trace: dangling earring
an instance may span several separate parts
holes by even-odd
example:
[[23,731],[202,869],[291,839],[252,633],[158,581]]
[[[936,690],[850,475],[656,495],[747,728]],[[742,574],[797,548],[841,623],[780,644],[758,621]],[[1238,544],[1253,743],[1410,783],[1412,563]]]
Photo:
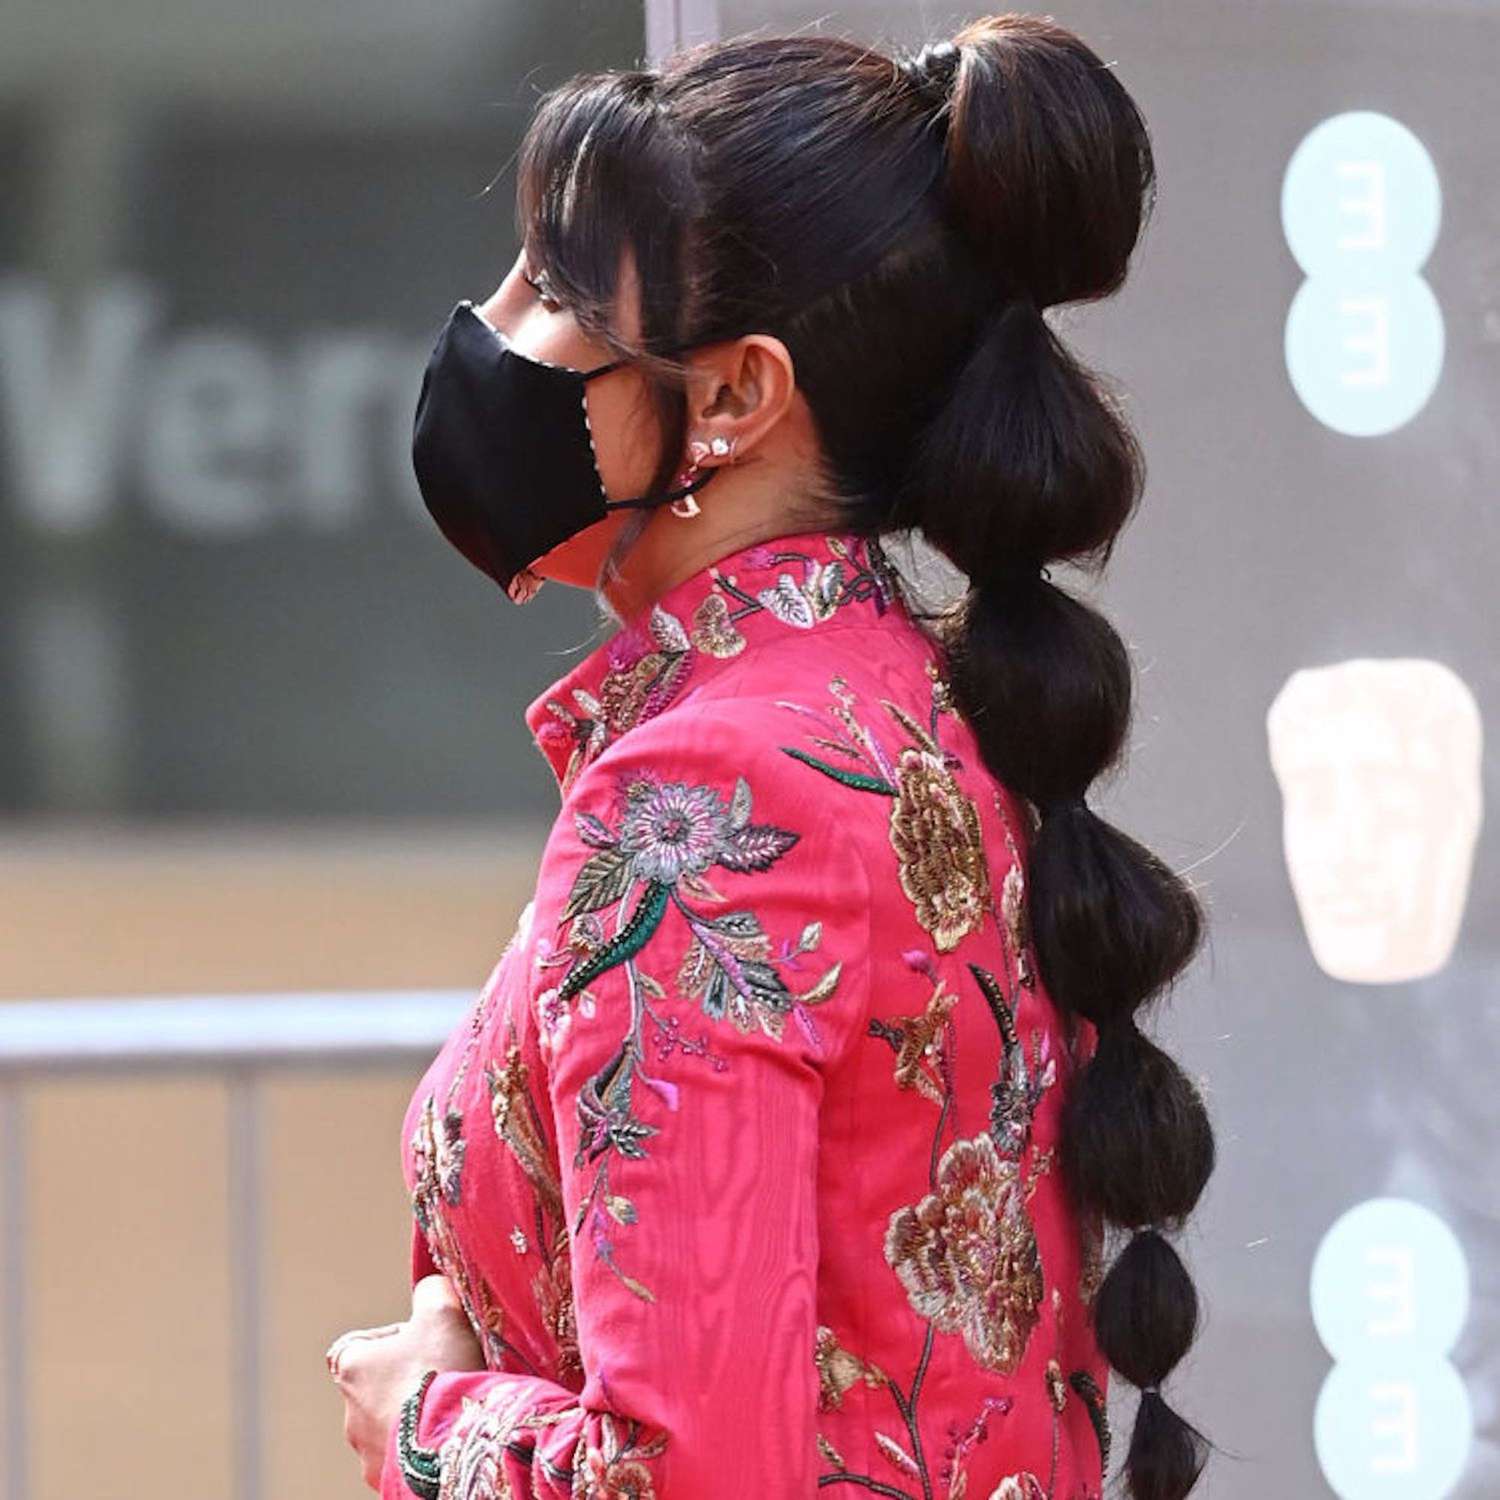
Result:
[[[695,438],[689,445],[689,462],[676,476],[673,487],[679,487],[692,482],[701,466],[702,459],[711,451],[710,445]],[[690,518],[699,514],[701,510],[695,495],[690,493],[672,501],[669,508],[673,514],[683,518]]]

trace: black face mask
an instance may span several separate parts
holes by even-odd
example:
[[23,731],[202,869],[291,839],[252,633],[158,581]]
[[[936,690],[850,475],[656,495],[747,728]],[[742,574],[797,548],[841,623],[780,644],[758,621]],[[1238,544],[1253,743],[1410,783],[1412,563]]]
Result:
[[585,382],[629,362],[621,359],[582,372],[522,354],[465,299],[455,306],[429,357],[417,404],[412,445],[413,465],[423,500],[444,535],[467,559],[510,592],[513,578],[551,549],[619,508],[651,508],[701,489],[719,470],[709,467],[689,485],[659,495],[609,501],[597,465],[585,398]]

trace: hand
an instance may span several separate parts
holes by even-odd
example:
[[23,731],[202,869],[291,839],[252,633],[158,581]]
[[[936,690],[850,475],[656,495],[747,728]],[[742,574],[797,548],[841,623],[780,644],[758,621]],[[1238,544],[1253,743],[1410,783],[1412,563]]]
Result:
[[445,1276],[434,1274],[418,1280],[412,1291],[412,1314],[409,1320],[372,1328],[348,1330],[333,1341],[327,1352],[330,1371],[345,1400],[344,1438],[361,1457],[364,1482],[377,1493],[393,1426],[398,1419],[402,1402],[417,1386],[426,1370],[482,1370],[487,1366],[458,1297]]

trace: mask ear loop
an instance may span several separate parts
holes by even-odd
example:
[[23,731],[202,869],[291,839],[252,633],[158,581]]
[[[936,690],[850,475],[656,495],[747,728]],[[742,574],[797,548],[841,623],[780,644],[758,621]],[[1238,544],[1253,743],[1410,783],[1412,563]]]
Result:
[[[650,509],[665,503],[671,503],[675,514],[685,517],[696,515],[700,511],[695,500],[689,500],[689,509],[679,510],[676,502],[692,495],[712,480],[720,470],[716,465],[705,470],[695,480],[656,496],[645,496],[616,501],[603,500],[606,512],[621,508]],[[621,358],[579,373],[584,382],[631,363],[629,359]],[[654,352],[665,355],[695,346],[693,342]],[[695,458],[683,473],[690,473],[699,467],[699,460]]]
[[[698,477],[688,484],[668,491],[658,496],[648,496],[616,501],[603,501],[606,511],[621,508],[649,509],[672,501],[675,511],[675,502],[692,494],[706,485],[721,471],[716,465],[704,470]],[[693,509],[675,513],[689,517],[697,513],[698,508],[693,501]]]

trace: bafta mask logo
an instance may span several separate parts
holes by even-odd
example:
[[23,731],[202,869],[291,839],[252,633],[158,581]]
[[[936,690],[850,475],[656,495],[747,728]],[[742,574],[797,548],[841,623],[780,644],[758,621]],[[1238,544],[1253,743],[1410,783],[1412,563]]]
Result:
[[1291,883],[1314,960],[1332,977],[1351,982],[1390,983],[1427,977],[1449,962],[1460,928],[1482,816],[1480,713],[1471,691],[1451,669],[1431,659],[1359,659],[1294,672],[1267,711],[1270,760],[1282,792],[1284,850]]

